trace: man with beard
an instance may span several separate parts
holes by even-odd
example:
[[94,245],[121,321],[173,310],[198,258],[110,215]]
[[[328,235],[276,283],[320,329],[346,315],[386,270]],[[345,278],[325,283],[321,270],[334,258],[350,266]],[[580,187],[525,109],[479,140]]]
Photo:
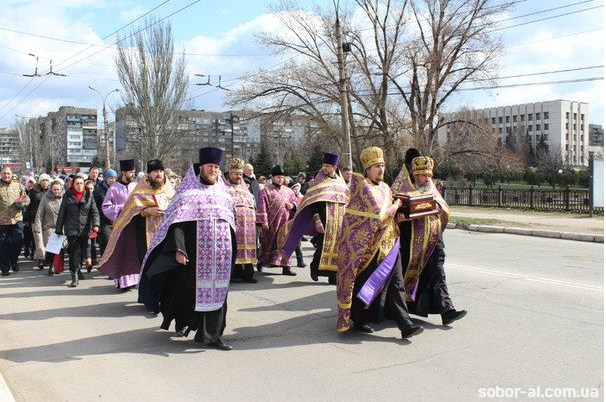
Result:
[[[377,147],[371,147],[361,151],[360,160],[366,173],[366,178],[354,172],[350,184],[350,199],[347,205],[340,233],[340,240],[337,247],[338,253],[337,289],[338,305],[338,332],[348,331],[353,323],[354,328],[365,333],[375,332],[368,322],[380,323],[386,318],[396,321],[403,339],[423,332],[423,328],[411,322],[406,306],[401,264],[399,252],[399,241],[395,216],[401,204],[400,200],[393,201],[391,189],[384,183],[385,162],[383,158],[383,151]],[[404,219],[398,215],[398,220]]]
[[[134,159],[128,159],[126,160],[120,160],[120,175],[118,179],[108,190],[102,204],[102,214],[112,221],[114,227],[120,214],[129,195],[136,186],[135,177],[135,163]],[[135,286],[138,281],[138,276],[132,275],[127,277],[114,278],[115,288],[129,288]]]
[[255,220],[256,206],[255,200],[253,195],[248,189],[243,179],[243,173],[245,164],[243,160],[238,158],[233,158],[228,165],[228,171],[226,178],[227,189],[234,203],[236,227],[237,253],[232,265],[232,278],[251,283],[257,283],[257,279],[253,277],[254,272],[253,265],[257,262],[256,253],[256,224]]
[[327,276],[329,284],[336,284],[337,259],[336,246],[348,196],[347,186],[341,176],[337,174],[337,167],[340,156],[330,153],[324,153],[322,169],[318,172],[314,179],[309,183],[307,192],[298,208],[294,218],[287,223],[282,229],[278,240],[279,246],[285,255],[291,255],[303,235],[309,235],[314,236],[311,241],[316,248],[311,265],[311,278],[317,282],[319,276]]
[[100,229],[98,235],[101,257],[103,255],[111,234],[112,228],[112,221],[104,215],[102,205],[108,190],[117,180],[117,173],[112,169],[107,169],[104,174],[104,179],[102,183],[96,187],[93,193],[94,200],[100,212]]
[[[162,219],[163,212],[173,195],[174,190],[164,175],[164,167],[162,161],[155,159],[147,162],[147,178],[140,181],[129,195],[118,218],[113,225],[113,229],[99,267],[99,271],[117,280],[117,287],[124,291],[138,284],[141,264],[154,234]],[[146,305],[153,311],[157,311],[157,306],[153,305],[153,297],[144,300]],[[140,303],[142,295],[146,295],[149,289],[144,286],[140,286]]]
[[275,267],[282,267],[283,271],[283,275],[295,276],[297,274],[291,271],[291,255],[284,255],[278,247],[277,240],[279,231],[287,222],[296,210],[297,203],[297,198],[293,191],[284,184],[285,174],[280,165],[275,165],[272,169],[272,182],[265,187],[260,193],[257,214],[257,221],[261,226],[262,230],[261,235],[257,269],[262,272],[262,266]]
[[430,157],[421,156],[417,149],[411,148],[406,153],[404,166],[392,186],[393,193],[420,193],[431,194],[435,197],[438,214],[400,222],[401,249],[407,305],[410,313],[426,317],[430,314],[441,314],[443,325],[447,325],[464,317],[468,313],[464,310],[457,311],[454,307],[447,288],[444,268],[445,254],[442,234],[447,225],[450,213],[450,208],[435,186],[432,179],[434,163]]
[[167,330],[174,319],[177,335],[187,336],[190,331],[196,331],[194,341],[224,350],[233,348],[221,338],[225,328],[227,308],[227,299],[233,254],[236,250],[235,239],[234,205],[224,183],[219,177],[223,150],[216,148],[208,147],[199,149],[200,179],[190,168],[165,213],[164,218],[154,237],[143,263],[143,274],[149,278],[155,295],[159,297],[163,321],[161,328]]

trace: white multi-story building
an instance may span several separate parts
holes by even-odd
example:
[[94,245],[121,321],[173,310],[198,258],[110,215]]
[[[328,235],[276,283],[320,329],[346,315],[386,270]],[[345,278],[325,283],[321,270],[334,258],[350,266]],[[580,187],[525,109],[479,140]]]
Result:
[[[527,136],[528,142],[533,150],[543,140],[550,150],[560,150],[564,161],[570,165],[579,166],[587,166],[589,161],[589,130],[588,126],[589,118],[589,105],[585,102],[562,100],[549,101],[488,108],[476,110],[486,118],[494,133],[499,135],[502,143],[506,143],[508,136]],[[443,144],[450,139],[450,126],[445,126],[438,131],[439,142]]]

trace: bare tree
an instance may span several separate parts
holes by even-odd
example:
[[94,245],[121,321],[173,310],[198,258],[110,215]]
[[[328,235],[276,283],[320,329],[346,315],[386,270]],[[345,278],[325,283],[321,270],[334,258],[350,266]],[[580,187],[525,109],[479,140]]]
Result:
[[352,48],[347,58],[349,113],[354,155],[361,147],[371,144],[386,148],[388,162],[400,158],[404,145],[415,146],[428,155],[438,155],[437,130],[448,121],[443,117],[447,102],[463,83],[488,79],[493,75],[501,42],[493,30],[500,13],[508,9],[509,3],[489,7],[488,0],[426,0],[419,3],[406,0],[355,0],[357,13],[355,20],[350,12],[341,16],[337,6],[328,12],[315,7],[313,14],[304,12],[293,2],[283,1],[272,9],[286,33],[259,35],[261,43],[273,49],[276,53],[295,56],[278,68],[253,73],[244,78],[245,84],[230,96],[229,103],[274,112],[296,112],[306,114],[323,128],[322,134],[341,146],[343,142],[339,120],[339,82],[337,60],[337,45],[333,23],[338,16]]
[[181,135],[178,129],[178,112],[182,107],[187,96],[188,78],[185,71],[186,67],[184,54],[175,59],[173,37],[170,23],[150,19],[145,22],[144,27],[132,32],[130,36],[119,42],[116,64],[119,78],[123,88],[122,99],[127,108],[127,114],[134,124],[134,129],[129,135],[134,156],[141,161],[158,158],[165,161],[175,160]]
[[388,74],[392,64],[399,61],[403,42],[402,31],[398,28],[403,24],[407,1],[388,0],[386,8],[379,6],[379,2],[358,0],[358,5],[362,7],[370,23],[365,22],[358,28],[354,27],[351,14],[338,15],[339,11],[335,8],[326,12],[316,7],[312,14],[301,10],[295,2],[283,1],[271,9],[286,31],[280,34],[261,34],[257,37],[261,43],[273,49],[277,54],[294,55],[278,68],[257,71],[243,77],[244,83],[241,88],[231,93],[227,103],[236,105],[271,113],[298,113],[308,116],[319,128],[318,135],[342,149],[344,140],[341,133],[340,116],[339,78],[337,60],[337,41],[335,31],[335,18],[339,18],[347,33],[352,49],[346,61],[348,79],[349,117],[352,134],[352,147],[354,156],[360,148],[371,143],[383,146],[391,150],[398,129],[406,125],[401,105],[388,97],[389,83]]
[[494,33],[499,14],[510,8],[511,3],[505,2],[492,6],[490,0],[423,0],[412,4],[412,11],[416,28],[411,34],[406,51],[407,62],[405,68],[398,72],[390,72],[391,79],[409,109],[411,122],[411,131],[415,144],[422,153],[433,155],[439,147],[437,135],[439,128],[448,123],[443,114],[446,103],[463,84],[490,79],[495,72],[502,41]]
[[437,166],[444,164],[454,168],[462,174],[475,173],[493,177],[506,175],[507,172],[523,171],[524,161],[520,155],[501,142],[500,135],[493,132],[491,127],[486,118],[479,112],[466,108],[462,108],[457,112],[447,116],[449,123],[442,131],[446,137],[439,140],[443,144],[434,154]]
[[555,188],[556,183],[558,183],[563,174],[572,170],[569,164],[568,166],[563,157],[563,151],[561,147],[556,147],[550,148],[546,143],[544,137],[542,137],[536,147],[535,156],[538,174],[539,173]]

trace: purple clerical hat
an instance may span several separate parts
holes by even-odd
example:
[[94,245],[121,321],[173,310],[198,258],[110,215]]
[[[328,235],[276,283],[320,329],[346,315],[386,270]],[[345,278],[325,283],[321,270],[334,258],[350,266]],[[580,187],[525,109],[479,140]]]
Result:
[[135,170],[135,160],[133,159],[129,159],[125,160],[120,160],[119,165],[120,163],[120,170],[123,171],[128,171]]
[[211,163],[219,165],[221,164],[223,155],[223,150],[218,148],[210,147],[204,147],[199,150],[199,161],[200,165]]
[[324,164],[328,164],[333,166],[337,166],[338,165],[339,157],[338,155],[326,152],[324,152],[323,155],[323,162]]

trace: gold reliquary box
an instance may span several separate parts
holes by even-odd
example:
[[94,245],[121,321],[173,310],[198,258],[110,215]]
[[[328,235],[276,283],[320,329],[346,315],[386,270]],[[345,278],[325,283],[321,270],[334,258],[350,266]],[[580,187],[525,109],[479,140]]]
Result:
[[412,192],[410,193],[396,193],[393,197],[402,200],[402,207],[397,211],[404,213],[407,219],[415,219],[426,216],[436,214],[439,212],[437,208],[435,199],[433,195],[425,193]]

